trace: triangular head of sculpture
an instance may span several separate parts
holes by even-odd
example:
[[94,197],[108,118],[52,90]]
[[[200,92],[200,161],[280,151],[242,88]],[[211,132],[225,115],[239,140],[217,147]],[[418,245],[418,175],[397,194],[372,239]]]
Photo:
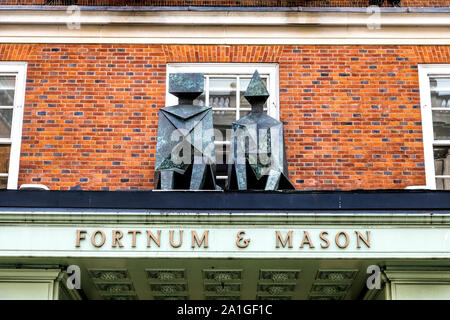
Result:
[[283,127],[283,123],[271,117],[264,113],[264,105],[269,96],[267,89],[256,70],[244,95],[251,105],[252,109],[250,113],[232,124],[232,129],[230,155],[228,169],[228,179],[227,190],[291,190],[295,189],[288,177],[288,169],[284,144]]
[[169,74],[169,92],[179,98],[179,104],[161,108],[158,117],[158,130],[155,165],[155,188],[166,190],[184,189],[197,190],[213,190],[218,189],[215,179],[216,169],[212,112],[210,107],[198,106],[193,106],[193,100],[202,94],[204,87],[204,75],[200,73],[182,73],[178,74]]

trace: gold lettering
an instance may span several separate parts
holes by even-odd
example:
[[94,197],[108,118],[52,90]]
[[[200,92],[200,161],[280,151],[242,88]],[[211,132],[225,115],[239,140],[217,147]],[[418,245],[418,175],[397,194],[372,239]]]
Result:
[[118,230],[113,230],[113,236],[112,247],[115,248],[116,246],[116,240],[119,244],[120,249],[122,246],[123,248],[122,242],[121,244],[120,239],[122,239],[123,235],[122,231]]
[[328,235],[328,232],[326,231],[322,231],[319,236],[321,240],[323,240],[326,244],[327,245],[321,244],[321,248],[328,248],[330,244],[329,240],[323,236]]
[[135,248],[136,246],[136,235],[141,233],[141,231],[139,230],[129,230],[128,232],[129,234],[132,233],[132,247]]
[[358,231],[355,231],[355,232],[357,235],[357,248],[361,248],[360,244],[360,240],[361,240],[365,243],[368,248],[370,248],[370,231],[366,231],[367,238],[365,240],[362,234]]
[[180,239],[180,240],[178,244],[174,244],[173,239],[174,230],[170,230],[170,243],[173,248],[177,248],[181,246],[183,241],[182,239],[183,231],[184,230],[179,230],[180,236],[179,235]]
[[[244,240],[243,235],[245,235],[245,231],[241,230],[242,231],[239,231],[237,235],[238,237],[236,241],[236,243],[237,247],[241,248],[245,248],[248,247],[249,244],[251,239],[245,239]],[[245,243],[240,243],[243,241]]]
[[158,236],[157,240],[151,231],[149,230],[147,230],[147,247],[150,248],[151,239],[153,239],[153,240],[158,247],[160,247],[161,231],[162,230],[158,230],[157,232]]
[[209,230],[205,230],[203,234],[201,240],[198,237],[197,233],[194,231],[191,232],[192,236],[192,248],[196,247],[195,246],[194,243],[194,239],[198,246],[199,247],[201,247],[201,245],[204,241],[204,248],[208,248],[208,238]]
[[77,234],[76,247],[80,247],[80,240],[84,240],[85,238],[84,233],[88,232],[85,230],[77,230]]
[[289,231],[287,235],[286,239],[283,240],[282,236],[281,235],[280,231],[276,231],[276,248],[279,248],[280,246],[280,241],[283,248],[285,247],[288,241],[289,241],[289,248],[292,248],[292,235],[293,231]]
[[314,245],[313,245],[310,237],[308,232],[306,231],[304,231],[304,236],[301,243],[300,248],[303,248],[304,244],[308,244],[310,248],[314,248]]
[[[340,248],[346,248],[348,246],[349,242],[349,237],[347,233],[343,231],[341,231],[337,233],[335,239],[336,245]],[[344,245],[341,245],[339,242],[339,237],[342,235],[344,235],[346,240]]]
[[[104,232],[100,230],[95,230],[91,237],[91,243],[96,247],[102,247],[105,242],[106,237],[105,236]],[[95,239],[95,238],[98,233],[100,233],[102,238],[101,242],[98,244],[96,244]]]

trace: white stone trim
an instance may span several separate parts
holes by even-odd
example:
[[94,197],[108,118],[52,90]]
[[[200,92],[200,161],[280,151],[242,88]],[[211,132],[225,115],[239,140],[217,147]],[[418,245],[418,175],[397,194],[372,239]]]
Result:
[[369,214],[365,212],[360,213],[350,212],[312,212],[308,213],[282,212],[273,213],[267,212],[242,212],[238,211],[226,212],[207,210],[203,212],[174,210],[169,211],[147,210],[86,209],[53,209],[9,208],[0,208],[0,225],[35,225],[67,225],[72,226],[83,225],[87,226],[104,225],[111,225],[122,226],[138,224],[204,225],[233,225],[248,224],[266,226],[284,225],[288,223],[292,225],[308,225],[312,226],[329,225],[340,226],[344,225],[351,226],[365,225],[374,226],[431,226],[450,227],[450,215],[446,213],[441,213],[431,210],[421,213],[381,213],[373,212]]
[[[58,282],[61,270],[57,269],[0,269],[0,283],[39,283],[47,286],[47,295],[46,299],[50,300],[54,300],[58,299],[58,289],[55,290],[56,286],[60,284]],[[38,299],[43,299],[42,297],[38,297]]]
[[[123,225],[103,224],[90,226],[82,225],[63,226],[53,225],[14,225],[0,226],[0,257],[59,257],[138,258],[265,258],[299,258],[304,259],[327,258],[358,259],[386,259],[390,258],[403,259],[450,259],[450,253],[447,241],[448,235],[448,227],[427,226],[404,227],[360,225],[356,226],[344,226],[325,225],[317,226],[286,224],[282,225],[266,226],[255,226],[254,224],[220,225],[199,224],[195,225],[177,224],[164,225],[156,224]],[[191,248],[192,234],[193,230],[200,236],[203,232],[208,231],[208,247]],[[147,246],[146,230],[161,231],[161,246]],[[283,237],[292,231],[293,247],[276,247],[276,231],[280,232]],[[174,232],[179,242],[178,231],[183,231],[183,240],[180,247],[175,248],[169,244],[169,232]],[[363,234],[370,233],[370,248],[363,244],[358,249],[356,235],[357,230]],[[300,248],[300,243],[305,230],[309,232],[315,248]],[[335,242],[335,237],[344,231],[349,237],[348,246],[339,248]],[[235,244],[241,231],[245,232],[244,236],[252,241],[245,250]],[[118,230],[122,233],[121,242],[123,247],[113,247],[112,242],[112,234]],[[320,245],[319,233],[327,231],[330,244],[325,250]],[[91,237],[99,232],[103,232],[105,241],[95,248]],[[140,231],[135,247],[131,246],[130,230]],[[78,230],[84,231],[80,241],[80,246],[76,248]]]
[[439,270],[437,267],[436,270],[429,270],[413,269],[399,267],[393,270],[389,268],[386,270],[384,272],[390,281],[400,282],[407,283],[415,283],[422,282],[431,283],[429,282],[437,283],[446,282],[450,284],[450,269],[446,270]]
[[[399,267],[389,268],[383,272],[389,280],[391,299],[394,300],[398,300],[411,299],[410,295],[404,296],[405,292],[413,293],[414,300],[420,295],[420,299],[435,299],[436,297],[428,298],[426,294],[424,296],[422,287],[429,287],[426,289],[434,288],[430,290],[438,290],[440,285],[449,288],[450,284],[450,270],[448,267],[444,269],[437,267],[419,268],[421,267]],[[449,296],[443,296],[438,298],[448,300]]]
[[[125,25],[129,24],[180,25],[192,25],[196,26],[203,25],[209,26],[214,25],[253,25],[262,26],[266,25],[325,26],[343,25],[348,26],[364,26],[374,22],[374,11],[367,8],[365,12],[345,12],[341,11],[315,12],[292,12],[234,11],[163,11],[136,11],[132,12],[122,11],[81,10],[77,22],[84,24],[96,25],[115,24]],[[382,26],[450,26],[450,12],[388,12],[380,10],[376,21]],[[73,22],[73,11],[69,12],[65,10],[0,10],[0,21],[4,24],[64,24]]]
[[[441,258],[446,259],[450,258],[448,239],[449,234],[450,216],[444,213],[389,214],[373,213],[309,213],[236,213],[208,211],[204,213],[192,212],[150,212],[146,210],[84,210],[68,209],[64,210],[22,209],[14,210],[10,208],[1,210],[0,219],[0,257],[143,257],[185,257],[226,258],[230,257],[263,258],[356,258],[361,259],[384,258],[415,258],[420,259]],[[161,230],[166,243],[168,230],[185,230],[185,241],[182,248],[170,248],[167,243],[160,248],[154,247],[148,249],[142,241],[145,237],[145,230]],[[294,230],[294,241],[299,242],[304,229],[309,231],[315,243],[315,249],[300,250],[296,242],[293,248],[276,249],[273,242],[275,230],[280,230],[285,235],[290,230]],[[342,229],[351,236],[351,247],[344,249],[336,248],[333,244],[328,250],[322,250],[317,241],[319,232],[325,230],[330,232],[329,239],[333,240],[336,233]],[[200,234],[205,230],[209,230],[210,240],[210,248],[191,250],[189,242],[191,229]],[[354,231],[370,231],[371,248],[355,248]],[[102,229],[108,237],[103,248],[94,248],[90,243],[92,232]],[[247,236],[252,239],[252,245],[244,251],[234,246],[239,230],[245,230]],[[123,230],[125,248],[111,248],[110,237],[112,230]],[[137,248],[130,248],[129,230],[142,230]],[[89,233],[85,235],[81,248],[75,248],[77,230],[85,230]]]
[[[450,45],[450,12],[405,13],[401,12],[382,12],[376,20],[370,14],[363,12],[232,12],[226,11],[214,12],[178,11],[138,12],[92,11],[82,11],[78,21],[64,11],[26,10],[0,10],[0,43],[102,43],[157,44],[231,44],[294,45],[307,44],[342,45],[346,44],[363,45]],[[66,24],[80,21],[80,29],[69,29]],[[380,29],[370,29],[367,24],[379,25]]]

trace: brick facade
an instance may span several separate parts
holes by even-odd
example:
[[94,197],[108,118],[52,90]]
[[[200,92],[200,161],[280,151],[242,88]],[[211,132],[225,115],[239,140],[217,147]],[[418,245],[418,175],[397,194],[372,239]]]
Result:
[[66,190],[79,183],[84,190],[153,189],[153,171],[158,109],[164,106],[165,92],[166,62],[262,62],[279,63],[280,79],[280,118],[285,124],[285,135],[290,176],[297,189],[350,189],[403,188],[409,185],[425,185],[425,180],[417,67],[418,63],[448,63],[450,59],[450,46],[265,46],[127,45],[89,45],[1,44],[0,49],[0,60],[28,61],[28,69],[19,183],[42,183],[54,190]]
[[[72,4],[96,6],[186,6],[245,6],[268,7],[292,7],[296,6],[311,7],[367,7],[369,4],[369,0],[211,0],[207,1],[199,0],[141,0],[137,1],[115,0],[54,0],[50,2],[55,5],[63,5]],[[450,6],[450,0],[401,0],[401,7],[446,7]],[[0,0],[0,5],[40,5],[48,3],[50,1],[44,0]],[[391,6],[391,4],[386,0],[383,6]]]

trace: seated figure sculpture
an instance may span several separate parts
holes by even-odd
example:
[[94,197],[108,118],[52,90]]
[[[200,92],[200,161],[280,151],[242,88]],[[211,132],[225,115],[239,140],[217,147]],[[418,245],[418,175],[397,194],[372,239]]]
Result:
[[288,175],[288,169],[284,145],[283,124],[279,121],[269,116],[263,112],[264,104],[270,95],[256,70],[244,95],[252,107],[251,111],[248,115],[232,123],[232,129],[230,155],[228,170],[228,179],[227,190],[284,190],[295,189],[289,180]]
[[214,190],[218,188],[215,181],[216,168],[214,144],[213,123],[211,107],[193,106],[193,100],[202,94],[204,87],[204,75],[200,73],[169,74],[169,92],[179,98],[179,105],[165,107],[160,109],[158,119],[158,130],[155,165],[155,188],[165,190],[183,189],[198,190]]

